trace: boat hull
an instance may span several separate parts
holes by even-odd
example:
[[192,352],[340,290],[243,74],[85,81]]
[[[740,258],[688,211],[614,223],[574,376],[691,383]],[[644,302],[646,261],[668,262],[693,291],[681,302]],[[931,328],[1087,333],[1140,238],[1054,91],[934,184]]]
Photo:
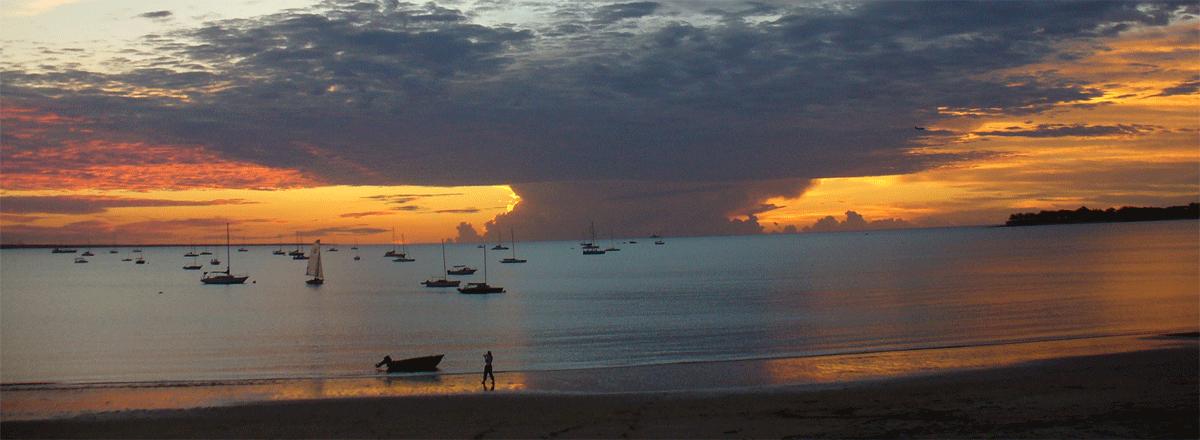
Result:
[[504,293],[504,288],[502,287],[491,286],[483,283],[470,283],[466,286],[457,288],[458,291],[463,294],[481,294]]
[[389,373],[422,372],[437,371],[437,366],[445,355],[433,355],[386,362],[386,371]]
[[242,284],[250,277],[246,276],[216,275],[218,276],[205,277],[201,279],[201,283],[212,285],[219,285]]
[[434,288],[440,288],[457,287],[461,284],[459,280],[449,280],[441,279],[439,280],[433,280],[425,281],[421,283],[427,287]]

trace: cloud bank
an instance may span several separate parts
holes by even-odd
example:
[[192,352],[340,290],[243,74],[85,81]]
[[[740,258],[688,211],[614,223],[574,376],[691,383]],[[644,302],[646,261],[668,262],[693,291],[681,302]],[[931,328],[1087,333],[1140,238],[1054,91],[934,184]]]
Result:
[[[328,0],[309,8],[247,19],[226,20],[144,37],[153,51],[119,72],[82,71],[70,67],[5,62],[3,80],[6,103],[48,111],[73,121],[52,126],[39,140],[5,138],[4,171],[9,180],[39,173],[38,164],[11,159],[77,147],[94,136],[214,153],[234,160],[297,173],[286,181],[315,184],[447,186],[509,184],[523,200],[513,212],[497,218],[492,226],[522,228],[530,238],[571,238],[590,220],[631,225],[629,233],[730,234],[761,232],[757,219],[771,197],[798,197],[813,178],[907,174],[956,163],[975,156],[921,150],[931,133],[911,129],[953,115],[1030,115],[1067,105],[1093,104],[1107,86],[1051,73],[1016,73],[1023,67],[1056,60],[1070,61],[1106,49],[1086,42],[1135,28],[1160,26],[1197,13],[1195,2],[940,2],[936,1],[707,3],[681,2],[586,3],[408,3]],[[1135,135],[1152,128],[1134,125],[1054,126],[988,133],[997,136]],[[538,11],[539,19],[527,24],[500,23],[488,14],[520,7]],[[1194,90],[1194,83],[1180,83],[1161,90],[1167,95]],[[148,18],[170,18],[169,10],[142,14]]]

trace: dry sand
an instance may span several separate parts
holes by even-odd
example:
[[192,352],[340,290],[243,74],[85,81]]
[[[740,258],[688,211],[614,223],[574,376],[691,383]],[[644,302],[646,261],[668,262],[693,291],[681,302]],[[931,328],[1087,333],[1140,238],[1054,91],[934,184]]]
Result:
[[596,438],[885,438],[908,437],[959,438],[972,437],[1035,438],[1198,438],[1200,417],[1199,348],[1191,340],[1179,348],[1033,362],[1012,367],[845,385],[825,390],[786,389],[698,393],[558,394],[503,392],[456,395],[305,401],[188,410],[136,411],[56,420],[1,423],[3,438]]

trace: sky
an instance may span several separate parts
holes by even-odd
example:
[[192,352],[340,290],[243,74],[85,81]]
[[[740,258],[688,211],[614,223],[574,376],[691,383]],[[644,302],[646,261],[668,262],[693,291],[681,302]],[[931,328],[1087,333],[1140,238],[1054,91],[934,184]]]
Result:
[[329,244],[409,242],[583,239],[594,222],[601,237],[729,235],[1002,224],[1011,213],[1061,209],[1180,205],[1200,200],[1200,9],[1195,2],[1045,1],[659,1],[655,2],[467,0],[404,3],[390,0],[258,1],[6,0],[0,7],[0,241],[6,244],[219,243],[229,223],[236,241],[253,243],[321,239]]

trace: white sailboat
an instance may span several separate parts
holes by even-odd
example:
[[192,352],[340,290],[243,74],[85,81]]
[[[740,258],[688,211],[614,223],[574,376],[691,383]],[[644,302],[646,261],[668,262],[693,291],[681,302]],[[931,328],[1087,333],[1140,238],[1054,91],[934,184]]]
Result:
[[313,285],[319,285],[323,284],[324,279],[321,255],[321,245],[320,240],[316,240],[311,249],[306,272],[306,275],[314,278],[306,280],[306,284]]

